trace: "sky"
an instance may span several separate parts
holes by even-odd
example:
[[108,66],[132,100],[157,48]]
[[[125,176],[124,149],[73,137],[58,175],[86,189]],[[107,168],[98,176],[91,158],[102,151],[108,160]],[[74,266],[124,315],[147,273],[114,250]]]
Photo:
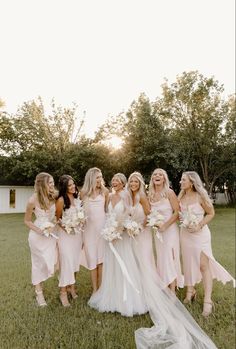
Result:
[[233,0],[82,0],[0,0],[0,31],[1,35],[0,46],[0,97],[5,103],[5,110],[13,114],[24,102],[41,97],[47,107],[53,97],[57,105],[70,106],[75,102],[78,106],[78,114],[81,118],[86,112],[84,131],[86,135],[92,136],[97,129],[108,117],[127,110],[143,91],[152,101],[161,96],[161,85],[166,77],[171,84],[184,71],[197,70],[207,77],[214,76],[225,88],[225,97],[235,92],[235,4]]

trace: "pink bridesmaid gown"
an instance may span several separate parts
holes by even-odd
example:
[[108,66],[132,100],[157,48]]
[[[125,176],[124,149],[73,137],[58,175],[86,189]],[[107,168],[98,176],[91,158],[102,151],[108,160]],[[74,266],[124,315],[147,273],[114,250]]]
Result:
[[[80,264],[82,245],[82,233],[80,229],[76,227],[76,234],[70,234],[66,233],[63,229],[59,228],[58,231],[59,241],[58,239],[59,255],[59,287],[64,287],[68,285],[73,285],[75,282],[75,272],[78,272],[80,268]],[[70,206],[69,210],[77,210],[76,206]]]
[[105,220],[105,195],[100,194],[95,198],[89,198],[85,204],[85,212],[87,219],[84,231],[83,238],[83,245],[84,255],[82,259],[81,264],[85,267],[90,270],[96,269],[97,265],[103,263],[104,257],[104,240],[101,235],[101,232],[104,226]]
[[[235,287],[235,280],[215,259],[212,252],[211,241],[211,234],[209,229],[206,224],[201,230],[195,233],[189,233],[185,228],[181,228],[180,234],[181,242],[181,247],[183,262],[183,267],[185,282],[185,286],[193,286],[201,281],[202,277],[200,270],[200,256],[202,251],[209,259],[209,264],[212,277],[220,281],[224,284],[229,281],[233,281]],[[191,207],[192,212],[198,217],[199,222],[203,219],[204,215],[204,210],[198,201],[195,203],[187,206]],[[187,211],[187,207],[182,205],[181,206],[181,210],[183,213]]]
[[[57,265],[58,257],[57,242],[55,238],[51,237],[47,237],[32,230],[30,230],[28,240],[31,253],[32,271],[32,284],[36,285],[46,280],[54,274]],[[44,223],[51,222],[55,221],[55,204],[53,204],[49,210],[44,210],[38,207],[35,207],[34,211],[36,218],[34,222],[35,225],[40,228]]]
[[[155,235],[155,242],[157,257],[157,271],[166,288],[170,284],[176,279],[177,281],[177,287],[184,287],[184,278],[181,271],[180,254],[179,228],[176,222],[172,224],[161,234],[163,241],[160,241]],[[164,222],[169,220],[173,213],[173,209],[170,202],[167,198],[163,198],[159,201],[151,204],[151,208],[156,208],[160,214],[164,217]]]
[[146,222],[146,216],[143,209],[142,204],[138,203],[133,206],[131,206],[130,211],[132,219],[143,226],[143,229],[135,239],[134,244],[138,243],[143,262],[146,266],[152,269],[155,269],[155,264],[153,248],[152,241],[152,235],[151,231],[149,227],[144,227],[144,226]]

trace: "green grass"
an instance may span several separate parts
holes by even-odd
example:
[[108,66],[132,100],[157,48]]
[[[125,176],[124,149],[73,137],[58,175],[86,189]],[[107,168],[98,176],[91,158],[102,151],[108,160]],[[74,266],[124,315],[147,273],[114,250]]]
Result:
[[[139,327],[148,327],[152,325],[149,315],[137,316],[130,318],[125,318],[118,314],[105,313],[101,314],[86,305],[91,293],[90,277],[88,271],[83,267],[77,276],[78,299],[72,302],[72,308],[65,309],[61,306],[58,296],[57,277],[51,278],[44,283],[45,297],[49,306],[45,308],[37,308],[35,300],[34,291],[30,281],[31,273],[30,251],[28,245],[28,232],[23,223],[23,214],[13,214],[9,215],[0,215],[0,243],[1,249],[0,282],[0,349],[117,349],[135,349],[134,332]],[[231,283],[224,286],[218,282],[214,282],[213,297],[216,307],[214,314],[206,320],[201,317],[203,292],[202,284],[197,285],[198,299],[192,306],[188,306],[188,309],[198,323],[211,338],[220,349],[233,349],[235,345],[234,318],[234,291]],[[231,274],[235,276],[235,221],[234,210],[230,208],[219,208],[213,221],[210,226],[212,233],[212,241],[214,256]],[[182,300],[184,296],[184,291],[180,289],[178,297]]]

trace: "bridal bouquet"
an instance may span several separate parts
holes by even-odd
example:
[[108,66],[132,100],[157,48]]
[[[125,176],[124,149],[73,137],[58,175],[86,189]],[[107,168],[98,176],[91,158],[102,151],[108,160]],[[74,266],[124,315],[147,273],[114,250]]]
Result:
[[194,227],[198,225],[198,220],[197,216],[193,213],[190,207],[188,207],[187,211],[183,212],[179,212],[180,222],[181,223],[180,226],[185,228],[188,229],[194,228]]
[[58,239],[58,236],[52,232],[52,228],[55,228],[55,224],[54,224],[51,222],[43,222],[40,227],[40,228],[43,232],[43,235],[47,237],[51,237],[49,236],[56,238],[54,239]]
[[60,222],[62,226],[68,234],[76,234],[80,233],[80,230],[83,229],[86,219],[84,209],[81,205],[80,200],[76,205],[75,210],[71,207],[63,212],[63,215],[60,221]]
[[140,231],[142,230],[142,226],[134,220],[133,221],[130,215],[124,222],[124,227],[127,231],[128,235],[134,239],[135,239],[135,236],[139,235]]
[[163,226],[164,221],[164,217],[158,211],[158,210],[153,208],[150,213],[147,217],[147,226],[150,226],[152,230],[155,234],[158,239],[162,242],[163,242],[163,239],[161,234],[158,229],[159,229],[162,224]]
[[111,242],[114,240],[118,239],[122,239],[122,235],[121,237],[122,232],[119,226],[119,224],[116,218],[116,215],[114,214],[108,214],[106,220],[105,226],[102,231],[101,234],[103,238],[109,242]]

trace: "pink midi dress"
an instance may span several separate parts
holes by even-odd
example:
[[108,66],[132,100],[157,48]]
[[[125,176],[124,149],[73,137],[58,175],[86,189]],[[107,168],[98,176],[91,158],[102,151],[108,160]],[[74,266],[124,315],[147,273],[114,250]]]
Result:
[[[183,263],[183,267],[185,283],[186,286],[193,286],[201,281],[202,275],[200,269],[200,256],[203,252],[209,259],[209,263],[211,274],[213,279],[216,279],[224,284],[229,281],[233,281],[235,287],[235,280],[215,259],[212,252],[211,239],[211,234],[209,229],[206,224],[201,230],[195,233],[189,233],[187,229],[182,227],[180,233],[181,248]],[[188,207],[190,207],[193,214],[197,216],[199,222],[203,219],[205,211],[202,207],[199,202],[197,202],[187,206],[181,205],[181,210],[183,214],[187,211]]]
[[153,247],[152,242],[152,234],[150,228],[145,226],[146,222],[146,216],[144,212],[143,208],[140,202],[139,202],[135,204],[136,205],[130,207],[131,218],[138,223],[140,223],[143,227],[143,228],[139,234],[139,235],[135,237],[134,245],[136,242],[139,246],[140,252],[142,256],[142,261],[148,268],[155,269],[155,264]]
[[[156,250],[157,258],[157,271],[166,288],[170,284],[175,280],[177,281],[177,287],[184,287],[184,278],[181,271],[180,254],[180,246],[179,229],[177,223],[175,222],[168,227],[162,234],[161,232],[162,241],[155,236],[154,238]],[[164,218],[164,222],[169,220],[173,213],[173,209],[170,202],[168,198],[163,198],[159,201],[155,202],[151,202],[151,208],[155,208]]]
[[[59,287],[64,287],[68,285],[73,285],[75,282],[75,272],[78,272],[80,268],[80,264],[82,245],[82,233],[81,229],[77,226],[73,234],[69,234],[61,228],[58,229],[58,234],[59,238],[58,242],[59,252]],[[76,201],[74,206],[70,206],[70,208],[66,210],[67,214],[69,210],[72,212],[77,210]]]
[[[47,237],[32,230],[30,230],[28,240],[31,254],[32,272],[32,284],[37,285],[42,282],[46,280],[54,274],[58,260],[58,256],[57,241],[53,236]],[[55,219],[55,203],[50,208],[50,209],[45,211],[39,207],[35,207],[34,212],[36,219],[34,223],[37,227],[42,228],[45,223],[49,222],[53,223]]]
[[105,195],[100,194],[95,198],[91,198],[91,197],[86,200],[85,206],[86,222],[83,237],[83,249],[84,255],[82,259],[81,264],[85,267],[90,270],[96,269],[97,265],[103,263],[104,257],[104,246],[105,242],[101,235],[101,232],[104,226],[105,222]]

